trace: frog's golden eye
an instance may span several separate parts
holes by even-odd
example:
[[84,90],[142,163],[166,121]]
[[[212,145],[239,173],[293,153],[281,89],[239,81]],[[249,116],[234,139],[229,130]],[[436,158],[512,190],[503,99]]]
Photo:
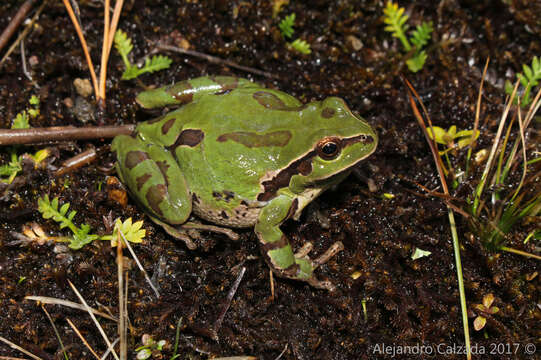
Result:
[[317,148],[317,152],[320,157],[326,160],[331,160],[335,158],[340,154],[341,148],[341,143],[340,139],[336,138],[325,138],[318,143]]

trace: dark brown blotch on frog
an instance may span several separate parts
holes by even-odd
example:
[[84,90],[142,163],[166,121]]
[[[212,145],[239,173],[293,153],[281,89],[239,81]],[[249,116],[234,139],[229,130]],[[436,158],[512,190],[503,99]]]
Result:
[[179,146],[185,146],[194,147],[203,141],[204,137],[204,131],[197,129],[186,129],[181,132],[177,138],[174,144],[169,147],[169,150],[173,151]]
[[149,205],[153,212],[161,216],[164,216],[159,206],[166,199],[167,191],[167,187],[163,184],[158,184],[150,187],[147,191],[146,195],[146,199]]
[[163,135],[167,134],[171,128],[174,124],[176,120],[175,118],[171,118],[164,124],[162,126],[161,130]]
[[148,154],[146,152],[138,150],[132,150],[134,151],[129,151],[126,155],[125,164],[126,168],[130,169],[130,170],[142,162],[149,159],[150,158]]
[[281,188],[285,188],[289,186],[289,183],[292,176],[298,174],[305,176],[310,174],[312,170],[312,158],[316,155],[316,151],[312,150],[302,157],[292,163],[286,168],[282,170],[271,179],[263,182],[262,183],[264,191],[258,195],[257,199],[260,201],[267,201],[275,197],[277,192]]
[[147,173],[145,174],[140,176],[136,178],[136,182],[137,190],[140,191],[144,185],[152,176],[152,175]]

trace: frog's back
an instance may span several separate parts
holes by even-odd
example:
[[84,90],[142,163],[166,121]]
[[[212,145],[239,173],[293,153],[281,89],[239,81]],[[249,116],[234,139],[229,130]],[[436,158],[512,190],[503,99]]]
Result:
[[139,130],[159,141],[174,153],[192,191],[198,194],[209,193],[232,193],[240,199],[253,200],[259,192],[261,178],[267,174],[284,167],[295,158],[299,156],[306,147],[301,144],[293,144],[294,130],[302,127],[303,110],[307,108],[293,97],[280,91],[253,87],[245,89],[241,88],[202,97],[164,116],[141,125]]

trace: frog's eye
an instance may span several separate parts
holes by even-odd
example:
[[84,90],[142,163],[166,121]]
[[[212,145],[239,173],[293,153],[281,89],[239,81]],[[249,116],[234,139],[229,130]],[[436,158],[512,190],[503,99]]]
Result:
[[317,148],[318,155],[322,158],[326,160],[331,160],[337,157],[341,150],[341,144],[340,139],[334,138],[325,138],[318,143]]

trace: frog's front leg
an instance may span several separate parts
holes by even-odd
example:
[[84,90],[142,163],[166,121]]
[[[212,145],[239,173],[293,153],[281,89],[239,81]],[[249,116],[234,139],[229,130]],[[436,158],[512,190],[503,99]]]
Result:
[[179,167],[170,152],[158,145],[144,141],[139,138],[121,135],[114,138],[111,149],[116,152],[117,160],[117,171],[119,175],[137,201],[143,205],[153,221],[163,226],[166,231],[177,238],[186,242],[187,248],[194,249],[195,245],[188,236],[175,230],[170,224],[182,224],[186,222],[192,210],[191,196],[184,177]]
[[298,205],[298,200],[291,196],[283,194],[273,199],[265,206],[262,209],[255,227],[255,231],[259,239],[263,254],[274,272],[279,276],[308,282],[313,286],[330,290],[334,290],[334,286],[328,281],[321,281],[316,278],[314,274],[314,270],[343,248],[343,245],[338,241],[321,256],[315,260],[311,260],[307,255],[311,248],[311,245],[305,246],[295,255],[288,240],[281,230],[280,225],[289,218],[293,216]]

